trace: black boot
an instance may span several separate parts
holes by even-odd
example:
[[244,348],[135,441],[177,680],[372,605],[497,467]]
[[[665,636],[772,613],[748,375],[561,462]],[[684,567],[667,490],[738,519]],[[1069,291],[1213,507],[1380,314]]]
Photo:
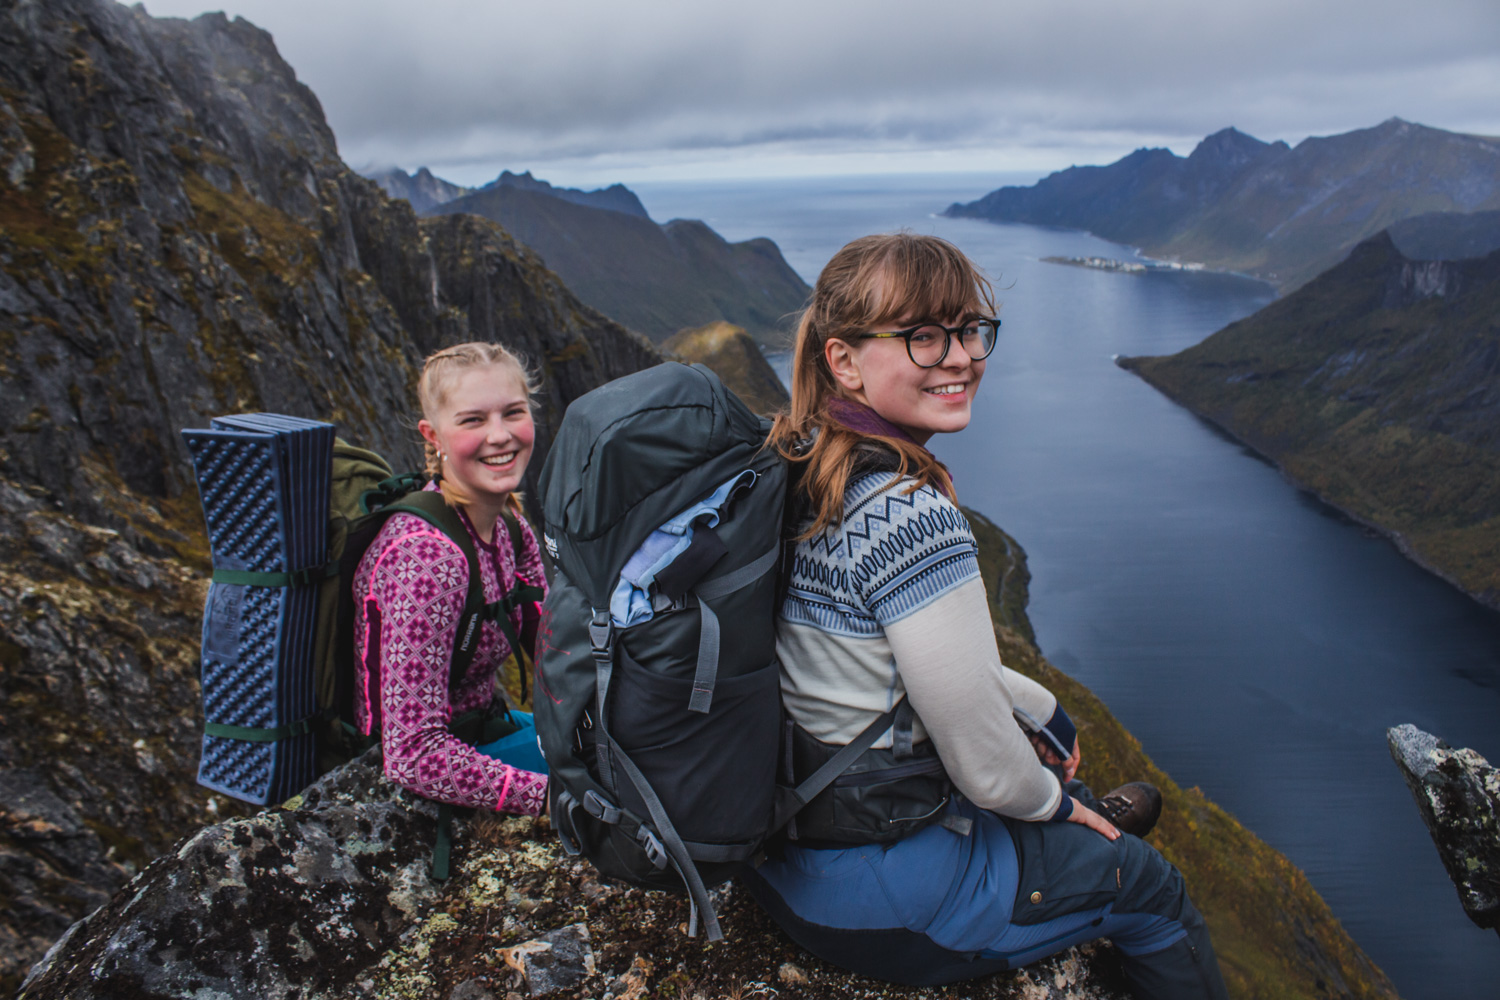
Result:
[[1145,782],[1130,782],[1110,792],[1098,800],[1094,810],[1122,831],[1143,838],[1153,829],[1161,813],[1163,801],[1160,792],[1155,786]]

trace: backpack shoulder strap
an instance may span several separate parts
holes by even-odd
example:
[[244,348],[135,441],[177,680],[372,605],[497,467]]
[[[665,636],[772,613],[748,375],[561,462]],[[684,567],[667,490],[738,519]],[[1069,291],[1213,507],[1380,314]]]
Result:
[[[528,696],[528,677],[534,657],[536,636],[539,620],[535,605],[546,597],[541,586],[522,582],[519,571],[523,556],[523,542],[520,518],[508,508],[502,511],[501,518],[510,537],[516,572],[515,584],[502,597],[500,601],[488,606],[486,613],[502,630],[516,658],[521,689],[521,704],[526,703]],[[519,607],[522,612],[522,629],[517,632],[509,616]]]
[[381,514],[409,513],[422,519],[437,529],[458,546],[464,556],[468,570],[468,585],[453,652],[449,676],[450,690],[466,673],[471,664],[478,645],[480,624],[487,611],[476,546],[459,514],[450,506],[439,492],[419,489],[379,509]]

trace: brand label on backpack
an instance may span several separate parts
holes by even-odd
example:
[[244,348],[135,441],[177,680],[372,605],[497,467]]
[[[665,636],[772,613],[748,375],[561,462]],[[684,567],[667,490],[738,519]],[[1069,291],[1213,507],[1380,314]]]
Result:
[[544,545],[549,556],[555,560],[559,558],[559,549],[557,541],[551,535],[543,534]]
[[470,615],[466,621],[464,633],[459,640],[457,644],[457,648],[464,651],[468,651],[475,637],[476,631],[481,620],[481,615]]

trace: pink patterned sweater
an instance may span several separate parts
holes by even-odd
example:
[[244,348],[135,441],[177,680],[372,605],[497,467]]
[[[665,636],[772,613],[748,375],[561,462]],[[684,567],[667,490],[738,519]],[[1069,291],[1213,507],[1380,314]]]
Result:
[[[446,728],[453,716],[488,706],[494,696],[496,672],[512,652],[502,630],[486,620],[471,668],[455,690],[449,690],[450,660],[468,583],[467,564],[459,547],[414,514],[392,515],[363,557],[352,583],[358,606],[355,623],[357,723],[362,733],[381,732],[385,775],[407,789],[438,802],[537,816],[545,803],[546,777],[510,766],[480,753],[450,735]],[[493,545],[480,540],[466,517],[462,518],[476,545],[486,601],[502,597],[501,581],[513,585],[516,578],[546,587],[537,541],[522,519],[522,556],[519,568],[504,520],[497,521]],[[520,635],[521,615],[517,610],[511,621]],[[378,698],[372,698],[372,678],[378,678]]]

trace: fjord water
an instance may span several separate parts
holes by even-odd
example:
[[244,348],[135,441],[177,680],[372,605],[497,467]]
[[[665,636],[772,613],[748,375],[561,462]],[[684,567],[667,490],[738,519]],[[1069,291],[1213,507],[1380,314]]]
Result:
[[1500,763],[1500,617],[1403,559],[1394,548],[1290,485],[1275,469],[1112,363],[1112,356],[1175,353],[1272,300],[1270,288],[1249,279],[1200,272],[1109,273],[1043,262],[1046,255],[1127,257],[1131,251],[1081,233],[935,217],[949,202],[976,198],[1008,178],[948,176],[637,185],[654,219],[702,218],[732,241],[768,235],[810,284],[835,249],[856,236],[904,227],[954,240],[995,278],[1004,326],[967,431],[932,442],[954,473],[960,497],[1015,535],[1031,557],[1031,619],[1046,656],[1098,694],[1177,783],[1201,789],[1303,869],[1350,933],[1409,998],[1492,998],[1500,978],[1500,940],[1468,922],[1385,744],[1385,728],[1407,721]]

